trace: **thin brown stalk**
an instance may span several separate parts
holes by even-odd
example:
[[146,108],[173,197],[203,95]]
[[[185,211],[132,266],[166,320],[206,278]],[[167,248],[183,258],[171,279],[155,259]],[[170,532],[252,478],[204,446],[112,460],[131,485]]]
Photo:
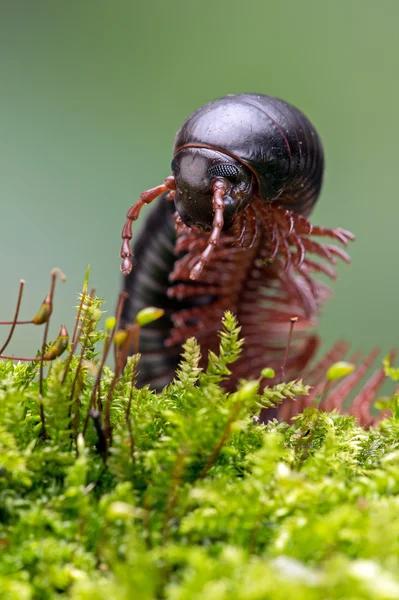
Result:
[[38,362],[42,360],[42,357],[35,357],[29,358],[31,357],[20,357],[5,355],[0,355],[0,359],[17,361],[32,362]]
[[[110,412],[111,406],[116,384],[122,371],[123,366],[120,361],[116,361],[114,376],[111,382],[106,401],[104,419],[104,426],[105,436],[108,441],[109,446],[112,442],[112,431],[110,419]],[[112,331],[112,340],[123,309],[123,305],[127,297],[127,292],[122,292],[119,296],[115,319],[116,324]],[[105,453],[105,457],[107,458],[108,446]],[[94,402],[95,395],[92,401]]]
[[133,326],[133,350],[134,354],[138,354],[139,350],[139,344],[140,328],[138,325],[134,325],[136,326]]
[[107,359],[109,351],[111,346],[115,328],[111,332],[106,334],[103,351],[95,382],[93,387],[85,420],[83,430],[83,436],[85,436],[91,411],[94,404],[97,391],[102,375],[103,368]]
[[17,322],[21,303],[24,287],[25,281],[21,279],[20,282],[19,290],[15,312],[14,317],[10,331],[8,336],[6,340],[0,350],[0,355],[2,355],[4,351],[10,342],[12,338]]
[[[76,319],[71,343],[72,347],[77,345],[77,340],[75,345],[76,336],[78,327],[80,320],[81,315],[83,306],[86,296],[87,289],[86,284],[85,284],[82,290],[81,298]],[[94,291],[93,293],[94,288],[93,287],[90,293],[90,297],[94,297]]]
[[101,414],[103,409],[102,403],[101,396],[101,381],[100,381],[98,386],[97,395],[97,405],[96,407]]
[[125,302],[128,297],[128,293],[126,292],[121,292],[118,299],[117,309],[116,310],[115,317],[117,326],[118,326],[121,316],[123,308]]
[[[80,307],[75,323],[74,334],[74,338],[72,342],[71,350],[68,357],[62,379],[62,384],[65,382],[72,360],[78,344],[80,340],[84,327],[84,321],[88,313],[93,299],[95,294],[95,288],[92,288],[89,295],[87,306],[79,331],[79,333],[76,337],[76,332],[81,312],[81,307]],[[82,298],[86,297],[82,295]]]
[[290,327],[289,334],[286,347],[285,349],[285,353],[283,363],[281,369],[281,381],[283,381],[285,376],[285,372],[286,364],[288,359],[289,353],[293,332],[294,327],[296,322],[298,321],[298,317],[292,317],[290,320]]
[[241,402],[237,401],[233,407],[228,421],[226,425],[225,429],[218,443],[214,449],[211,455],[199,476],[199,479],[203,479],[206,475],[215,462],[225,442],[230,434],[232,424],[241,406]]
[[[40,363],[39,384],[39,389],[40,399],[43,400],[43,382],[44,360],[45,351],[47,343],[47,339],[51,314],[51,310],[49,316],[45,323],[42,346],[41,359]],[[49,296],[49,304],[52,308],[56,281],[58,271],[54,268],[51,273],[51,284]],[[42,434],[43,440],[47,438],[45,423],[45,416],[43,402],[40,402],[40,415],[42,426]]]
[[132,347],[133,349],[133,355],[138,354],[138,341],[140,328],[138,324],[134,323],[126,326],[125,331],[127,335],[122,345],[115,345],[115,369],[122,371],[126,363],[128,357],[131,352]]
[[[15,324],[18,325],[24,325],[33,324],[34,322],[33,320],[30,320],[26,321],[16,321]],[[1,320],[0,325],[13,325],[14,323],[14,321],[2,321]]]
[[[121,316],[124,304],[128,296],[128,292],[121,292],[120,296],[119,297],[116,312],[115,314],[116,324],[117,329],[119,326]],[[118,349],[116,345],[114,347],[114,359],[116,365],[118,362]]]
[[[70,419],[72,412],[72,408],[74,401],[75,391],[82,366],[86,349],[90,338],[90,333],[92,332],[95,322],[93,318],[88,325],[86,334],[82,344],[79,359],[71,389],[69,410],[68,413]],[[79,418],[76,424],[76,413],[79,413],[79,404],[78,399],[79,395],[78,393],[76,397],[75,408],[75,417],[74,421],[75,425],[75,441],[77,438],[77,430],[79,422]]]

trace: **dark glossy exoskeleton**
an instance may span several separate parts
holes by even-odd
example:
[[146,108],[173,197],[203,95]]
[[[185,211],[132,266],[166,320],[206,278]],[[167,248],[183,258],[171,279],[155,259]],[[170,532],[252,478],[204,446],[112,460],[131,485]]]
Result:
[[257,193],[263,201],[275,201],[284,193],[280,204],[297,213],[308,215],[319,194],[322,182],[324,161],[321,142],[315,130],[309,121],[299,110],[277,98],[252,94],[242,94],[219,99],[197,110],[182,126],[176,136],[172,168],[177,187],[175,201],[177,211],[186,225],[199,227],[210,226],[213,219],[211,197],[212,183],[218,178],[226,179],[230,187],[223,198],[226,229],[230,227],[233,214],[247,207]]
[[[201,343],[204,356],[218,345],[217,333],[223,313],[227,308],[237,315],[246,341],[242,357],[234,367],[233,380],[245,377],[257,377],[263,365],[281,369],[291,318],[298,318],[291,346],[291,353],[285,365],[285,375],[292,377],[300,375],[317,348],[317,337],[309,332],[320,306],[328,294],[328,288],[313,277],[316,272],[335,277],[336,256],[348,261],[348,255],[337,246],[316,241],[313,236],[331,237],[345,244],[354,236],[345,230],[314,227],[307,218],[319,195],[322,183],[324,162],[321,142],[312,124],[298,109],[277,98],[254,94],[238,94],[218,99],[198,109],[183,123],[175,138],[171,176],[161,185],[141,194],[139,201],[129,209],[123,233],[122,270],[125,275],[124,288],[130,294],[123,310],[122,323],[128,323],[142,307],[152,305],[165,309],[165,316],[151,327],[143,329],[141,339],[140,383],[150,383],[158,390],[173,377],[182,342],[194,334]],[[132,222],[138,218],[141,208],[161,196],[135,244],[135,264],[132,271],[130,242]]]

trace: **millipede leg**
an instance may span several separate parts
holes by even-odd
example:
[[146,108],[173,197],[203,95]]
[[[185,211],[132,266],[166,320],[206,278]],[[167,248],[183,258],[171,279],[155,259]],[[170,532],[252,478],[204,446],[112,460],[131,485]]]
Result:
[[214,250],[219,241],[224,222],[223,213],[224,209],[223,196],[226,192],[226,186],[224,181],[216,180],[212,187],[213,193],[213,199],[212,204],[214,212],[213,229],[208,241],[207,246],[201,255],[197,263],[191,271],[190,276],[190,280],[196,280],[200,275],[204,267],[209,261]]
[[126,221],[122,231],[122,241],[123,239],[120,255],[123,260],[121,267],[121,270],[124,275],[128,275],[131,271],[132,267],[132,263],[131,258],[132,254],[129,243],[133,235],[132,230],[132,223],[138,219],[142,208],[145,204],[149,204],[164,192],[168,191],[172,192],[172,199],[173,197],[173,192],[176,188],[175,180],[173,176],[171,176],[166,178],[163,184],[149,190],[145,191],[140,195],[139,199],[128,211],[126,215]]

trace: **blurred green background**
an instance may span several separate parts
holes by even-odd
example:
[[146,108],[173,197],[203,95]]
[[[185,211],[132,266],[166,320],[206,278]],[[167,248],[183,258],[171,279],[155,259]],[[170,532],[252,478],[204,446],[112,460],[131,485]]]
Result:
[[[334,297],[324,309],[319,328],[327,346],[342,336],[364,351],[377,344],[386,350],[399,345],[397,306],[398,287],[396,239],[399,214],[397,148],[399,125],[398,29],[399,7],[397,0],[252,0],[150,1],[105,0],[0,1],[0,182],[1,216],[0,225],[1,275],[0,314],[3,319],[12,317],[20,277],[28,282],[21,317],[30,318],[48,290],[50,268],[60,266],[69,278],[56,292],[56,309],[51,333],[55,335],[61,320],[71,328],[76,300],[87,263],[92,264],[91,280],[112,311],[120,282],[119,260],[120,234],[127,208],[137,199],[141,191],[158,184],[169,174],[173,137],[182,121],[196,108],[218,96],[246,91],[278,95],[303,110],[317,126],[326,150],[327,168],[323,192],[312,221],[327,226],[340,226],[355,231],[358,240],[350,248],[352,266],[341,265],[339,280],[333,285]],[[13,345],[14,352],[32,352],[40,343],[41,334],[32,327],[19,332]]]

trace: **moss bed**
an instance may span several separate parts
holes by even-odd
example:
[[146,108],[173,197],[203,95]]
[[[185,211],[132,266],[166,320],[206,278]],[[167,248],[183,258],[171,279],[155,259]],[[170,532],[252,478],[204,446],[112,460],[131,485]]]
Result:
[[72,356],[70,344],[64,356],[51,362],[40,387],[40,361],[21,363],[0,360],[0,599],[9,600],[68,598],[76,600],[147,600],[164,597],[169,600],[354,599],[399,599],[399,419],[396,395],[388,401],[393,416],[385,418],[375,429],[365,430],[357,425],[355,418],[308,409],[289,424],[281,422],[260,423],[257,417],[261,409],[308,392],[305,382],[295,381],[259,390],[259,381],[244,381],[235,393],[226,393],[221,384],[229,375],[229,366],[237,358],[242,344],[234,315],[225,314],[218,356],[210,354],[207,370],[199,370],[200,349],[195,339],[188,340],[175,380],[160,395],[133,385],[138,356],[131,358],[121,376],[102,364],[102,345],[109,343],[109,330],[100,330],[101,300],[85,297],[82,302],[80,344]]

